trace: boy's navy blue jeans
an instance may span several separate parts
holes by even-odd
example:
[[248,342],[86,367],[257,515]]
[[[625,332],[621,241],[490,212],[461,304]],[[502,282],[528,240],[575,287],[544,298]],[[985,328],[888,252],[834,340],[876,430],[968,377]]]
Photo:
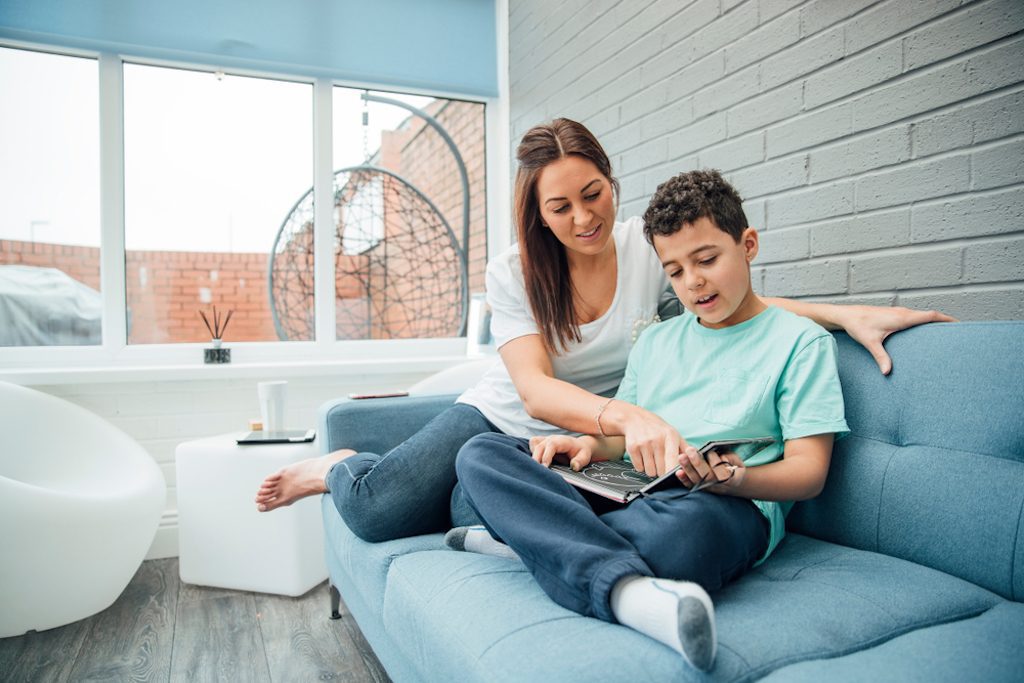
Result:
[[704,492],[690,494],[683,486],[666,489],[622,505],[569,485],[555,472],[532,460],[527,439],[492,433],[473,437],[459,452],[456,467],[464,495],[494,537],[507,543],[521,558],[546,593],[559,604],[578,613],[614,622],[610,604],[611,591],[617,581],[632,574],[696,582],[711,593],[746,572],[768,550],[769,522],[750,500]]
[[[342,518],[355,535],[368,542],[380,542],[416,535],[446,531],[454,525],[478,524],[478,518],[465,502],[456,480],[455,461],[460,448],[473,437],[481,433],[501,432],[474,407],[464,404],[455,404],[435,417],[414,435],[385,454],[360,452],[334,465],[325,479],[329,493]],[[367,429],[388,429],[388,424],[366,425]]]

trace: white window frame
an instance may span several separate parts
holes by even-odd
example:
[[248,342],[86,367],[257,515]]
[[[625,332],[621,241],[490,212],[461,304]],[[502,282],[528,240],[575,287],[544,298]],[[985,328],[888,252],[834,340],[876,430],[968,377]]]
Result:
[[[313,124],[315,225],[314,247],[317,254],[331,254],[333,249],[333,196],[332,131],[333,87],[338,86],[395,92],[395,86],[220,67],[216,65],[144,59],[133,56],[3,40],[2,47],[97,59],[99,73],[100,145],[101,294],[103,308],[101,345],[85,346],[0,347],[0,378],[25,383],[52,381],[56,375],[71,381],[102,381],[123,378],[246,377],[277,370],[292,372],[364,372],[386,369],[402,372],[445,367],[466,357],[466,339],[336,340],[334,258],[315,259],[316,341],[229,342],[233,363],[222,366],[202,366],[202,343],[128,344],[126,332],[126,289],[124,251],[124,144],[123,65],[127,63],[216,72],[309,84],[313,85]],[[478,102],[485,105],[485,133],[488,259],[499,253],[511,242],[510,155],[507,62],[507,0],[498,0],[498,97],[483,98],[454,93],[400,87],[405,93]]]

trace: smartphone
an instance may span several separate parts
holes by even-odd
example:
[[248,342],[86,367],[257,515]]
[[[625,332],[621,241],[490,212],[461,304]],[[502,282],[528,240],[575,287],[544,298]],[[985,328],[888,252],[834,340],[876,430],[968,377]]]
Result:
[[359,393],[350,393],[347,398],[354,400],[372,399],[398,397],[404,397],[409,395],[407,391],[395,391],[397,392],[374,393],[363,394]]

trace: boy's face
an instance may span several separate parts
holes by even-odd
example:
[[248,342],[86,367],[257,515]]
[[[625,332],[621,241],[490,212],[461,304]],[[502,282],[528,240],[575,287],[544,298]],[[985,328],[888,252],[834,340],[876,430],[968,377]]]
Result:
[[654,235],[654,246],[674,291],[684,306],[698,317],[703,325],[710,328],[728,327],[748,320],[766,308],[751,288],[750,265],[758,250],[758,234],[753,228],[746,228],[738,243],[728,234],[719,229],[710,218],[702,217],[691,223],[685,224],[681,230],[669,236]]

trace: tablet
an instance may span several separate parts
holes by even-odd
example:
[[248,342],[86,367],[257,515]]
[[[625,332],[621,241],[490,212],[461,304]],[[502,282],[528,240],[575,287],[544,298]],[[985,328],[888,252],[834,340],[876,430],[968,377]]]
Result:
[[315,438],[315,429],[303,430],[253,431],[244,436],[237,439],[236,442],[241,445],[296,443],[312,442]]

